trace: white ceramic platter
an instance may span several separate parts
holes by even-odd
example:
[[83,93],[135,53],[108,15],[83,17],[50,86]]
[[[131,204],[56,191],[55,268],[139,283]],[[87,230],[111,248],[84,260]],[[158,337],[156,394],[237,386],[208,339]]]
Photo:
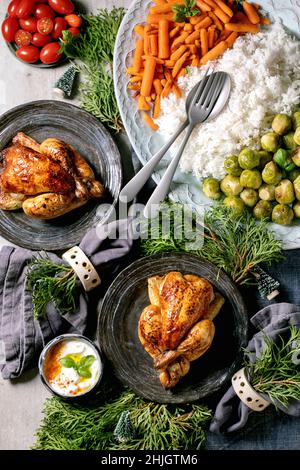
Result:
[[[136,102],[132,98],[127,88],[129,78],[125,70],[132,64],[132,55],[136,39],[134,31],[134,26],[145,21],[149,7],[152,3],[152,0],[134,0],[127,12],[120,27],[115,47],[114,62],[114,79],[116,95],[123,122],[131,143],[140,160],[144,165],[154,153],[160,149],[164,142],[163,137],[158,133],[153,133],[150,128],[146,125],[137,109]],[[280,18],[292,34],[300,36],[300,0],[260,0],[259,2],[272,20]],[[191,174],[187,174],[177,170],[171,187],[170,198],[174,201],[186,204],[207,205],[208,201],[201,191],[200,182]],[[282,241],[285,249],[300,248],[300,225],[296,223],[294,225],[286,227],[270,224],[271,227]],[[161,163],[153,177],[155,181],[159,181],[166,168],[170,155],[167,154]]]

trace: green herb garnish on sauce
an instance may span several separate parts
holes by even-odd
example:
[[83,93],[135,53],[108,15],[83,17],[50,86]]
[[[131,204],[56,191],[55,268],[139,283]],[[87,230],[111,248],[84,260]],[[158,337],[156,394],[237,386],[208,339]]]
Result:
[[91,378],[92,374],[90,370],[90,366],[94,363],[95,359],[96,359],[95,356],[89,355],[83,357],[78,361],[75,360],[72,356],[73,355],[66,355],[60,359],[60,363],[63,367],[75,369],[79,376],[86,378]]

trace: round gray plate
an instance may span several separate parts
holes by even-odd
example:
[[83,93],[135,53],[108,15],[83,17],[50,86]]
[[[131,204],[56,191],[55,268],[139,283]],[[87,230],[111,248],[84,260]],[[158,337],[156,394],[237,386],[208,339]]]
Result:
[[[247,312],[240,293],[228,277],[213,265],[197,257],[183,254],[163,254],[143,258],[135,262],[121,272],[111,285],[103,301],[100,311],[98,327],[98,340],[101,349],[110,362],[117,377],[137,394],[155,402],[166,403],[185,403],[192,402],[212,394],[228,381],[239,366],[241,348],[246,345],[247,335]],[[153,369],[153,361],[143,348],[138,337],[138,322],[142,311],[149,303],[147,284],[147,279],[154,275],[163,275],[170,271],[179,271],[185,274],[194,274],[208,279],[222,295],[226,298],[226,302],[221,311],[214,321],[216,329],[216,333],[211,347],[205,355],[191,363],[190,371],[173,390],[165,390],[160,383],[157,372]]]
[[[26,216],[23,211],[0,211],[0,233],[4,238],[17,245],[31,249],[41,249],[50,251],[67,249],[79,243],[87,231],[98,223],[104,223],[114,209],[121,188],[122,176],[121,158],[118,150],[113,140],[102,124],[88,113],[75,106],[58,101],[37,101],[18,106],[0,117],[0,151],[7,147],[17,132],[22,131],[40,142],[49,137],[55,137],[61,139],[75,147],[92,167],[97,177],[104,185],[107,190],[107,198],[103,200],[92,200],[82,207],[56,219],[50,220],[39,220]],[[105,215],[97,213],[97,207],[104,203],[112,204]]]

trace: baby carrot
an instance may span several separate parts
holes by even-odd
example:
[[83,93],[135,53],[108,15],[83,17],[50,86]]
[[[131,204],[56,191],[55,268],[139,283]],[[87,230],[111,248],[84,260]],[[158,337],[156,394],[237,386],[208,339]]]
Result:
[[150,8],[149,11],[151,15],[159,14],[163,14],[167,13],[172,12],[172,4],[166,3],[167,4],[163,4],[155,6]]
[[160,20],[159,23],[158,44],[158,57],[162,59],[166,59],[169,58],[170,54],[169,35],[169,21],[165,20]]
[[192,32],[193,30],[194,29],[192,24],[188,23],[184,26],[183,30],[188,32]]
[[191,25],[195,25],[201,21],[207,16],[205,12],[204,14],[197,15],[193,17],[189,17],[191,18],[189,20]]
[[221,55],[224,53],[227,48],[228,47],[226,42],[225,41],[221,41],[221,42],[208,52],[207,53],[206,55],[202,57],[200,61],[200,65],[204,65],[208,62],[216,59]]
[[136,83],[134,84],[130,84],[128,85],[128,89],[133,90],[140,90],[140,83]]
[[171,60],[173,60],[177,61],[186,51],[187,47],[186,45],[181,45],[176,51],[171,54]]
[[231,17],[226,14],[221,8],[216,8],[214,11],[215,15],[225,24],[230,22]]
[[143,25],[139,25],[141,24],[137,25],[136,25],[134,29],[135,32],[139,35],[143,37],[144,37],[144,29]]
[[153,84],[155,91],[156,95],[160,95],[161,94],[163,89],[161,83],[162,82],[158,79],[155,79],[153,83]]
[[255,33],[259,32],[259,27],[256,25],[252,24],[232,23],[227,23],[225,26],[225,27],[228,31],[245,33],[249,32],[250,33]]
[[147,102],[144,96],[139,96],[138,101],[138,109],[144,111],[149,111],[151,109],[149,104]]
[[165,67],[172,68],[174,67],[175,63],[175,61],[173,60],[165,60]]
[[200,30],[202,28],[208,28],[213,22],[211,18],[207,16],[207,17],[200,22],[196,25],[195,26],[195,30]]
[[156,66],[156,61],[154,58],[150,57],[146,59],[145,65],[145,69],[142,82],[141,91],[141,95],[145,97],[149,96],[151,93]]
[[245,12],[248,18],[251,23],[256,25],[257,24],[260,22],[260,18],[254,6],[249,3],[245,1],[243,1],[242,5]]
[[153,24],[158,23],[162,20],[164,20],[173,21],[174,17],[174,13],[166,13],[168,14],[163,14],[159,15],[159,14],[152,15],[148,15],[147,19],[147,23]]
[[226,38],[226,42],[228,46],[229,49],[233,44],[237,38],[238,37],[238,33],[236,32],[232,32],[228,38]]
[[175,78],[180,71],[185,61],[186,61],[190,54],[189,50],[188,52],[184,53],[180,59],[178,59],[173,69],[172,73],[172,77]]
[[212,20],[218,29],[221,31],[223,30],[223,25],[221,21],[219,19],[215,14],[214,12],[209,12],[208,14],[209,16]]
[[182,32],[182,34],[175,39],[174,40],[172,43],[171,47],[171,51],[173,51],[177,49],[179,47],[185,43],[185,39],[189,36],[189,33],[187,32]]
[[166,0],[153,0],[153,2],[157,5],[159,5],[166,4]]
[[260,18],[260,24],[264,25],[268,25],[270,24],[270,20],[267,18]]
[[199,0],[198,0],[196,4],[197,4],[198,7],[198,9],[199,7],[202,12],[206,12],[211,11],[211,7],[204,2],[205,1]]
[[143,116],[143,118],[146,123],[152,130],[157,131],[159,128],[154,122],[152,118],[146,113],[144,111]]
[[188,45],[188,49],[190,50],[191,54],[195,54],[197,53],[196,40],[195,43],[196,44]]
[[156,119],[159,117],[160,109],[160,95],[157,95],[155,99],[155,101],[153,111],[153,118]]
[[231,18],[233,16],[233,12],[232,9],[221,0],[214,0],[215,2],[222,11]]
[[141,39],[136,42],[136,48],[134,54],[133,64],[133,68],[134,74],[138,73],[140,70],[142,66],[142,57],[144,50],[144,39]]
[[234,16],[234,20],[237,20],[237,22],[247,24],[251,24],[251,23],[248,18],[243,12],[239,11],[237,11]]
[[144,54],[146,55],[150,55],[150,35],[147,33],[145,33],[144,40]]
[[183,68],[182,69],[179,73],[178,72],[177,78],[183,77],[185,76],[187,72],[185,67]]
[[175,27],[171,30],[169,35],[170,37],[171,38],[172,38],[179,32],[181,28],[178,26]]
[[199,39],[200,35],[200,32],[197,30],[192,33],[185,39],[185,43],[187,44],[191,44],[195,42],[195,40]]
[[193,58],[191,65],[191,66],[195,67],[199,67],[200,63],[200,61],[198,57],[194,57],[196,58]]
[[214,44],[215,32],[215,26],[212,26],[208,28],[208,48],[210,49],[212,48]]
[[202,57],[203,55],[204,57],[206,53],[207,55],[208,49],[208,37],[207,30],[205,29],[201,29],[200,32],[201,50]]
[[216,8],[217,8],[217,6],[215,2],[216,1],[210,0],[204,0],[204,2],[210,6],[213,10]]
[[157,64],[163,65],[164,63],[164,61],[163,60],[156,57],[155,57],[148,55],[144,55],[141,57],[145,60],[150,58],[155,60]]
[[167,81],[162,92],[161,96],[163,97],[167,97],[169,94],[171,90],[173,82],[168,80]]
[[142,80],[142,76],[140,75],[136,75],[138,76],[134,76],[130,78],[129,82],[132,83],[140,82]]
[[150,35],[150,54],[153,56],[157,56],[158,54],[158,40],[157,35]]
[[178,100],[182,95],[182,93],[180,89],[177,84],[173,83],[172,90],[175,95],[177,98]]
[[166,85],[167,81],[166,79],[162,79],[161,81],[161,85],[164,87]]

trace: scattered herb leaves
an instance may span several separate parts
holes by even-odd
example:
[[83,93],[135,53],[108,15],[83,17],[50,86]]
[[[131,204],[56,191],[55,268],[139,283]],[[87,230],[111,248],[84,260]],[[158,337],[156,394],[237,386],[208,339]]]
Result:
[[185,0],[185,5],[181,5],[177,4],[173,5],[172,10],[175,14],[175,22],[185,22],[187,18],[188,17],[195,16],[201,13],[198,9],[194,8],[196,4],[196,0]]
[[86,378],[91,378],[92,376],[91,372],[89,368],[93,364],[95,360],[95,356],[89,355],[82,357],[79,362],[76,362],[71,355],[66,355],[60,359],[60,363],[63,367],[76,369],[75,370],[79,376]]

